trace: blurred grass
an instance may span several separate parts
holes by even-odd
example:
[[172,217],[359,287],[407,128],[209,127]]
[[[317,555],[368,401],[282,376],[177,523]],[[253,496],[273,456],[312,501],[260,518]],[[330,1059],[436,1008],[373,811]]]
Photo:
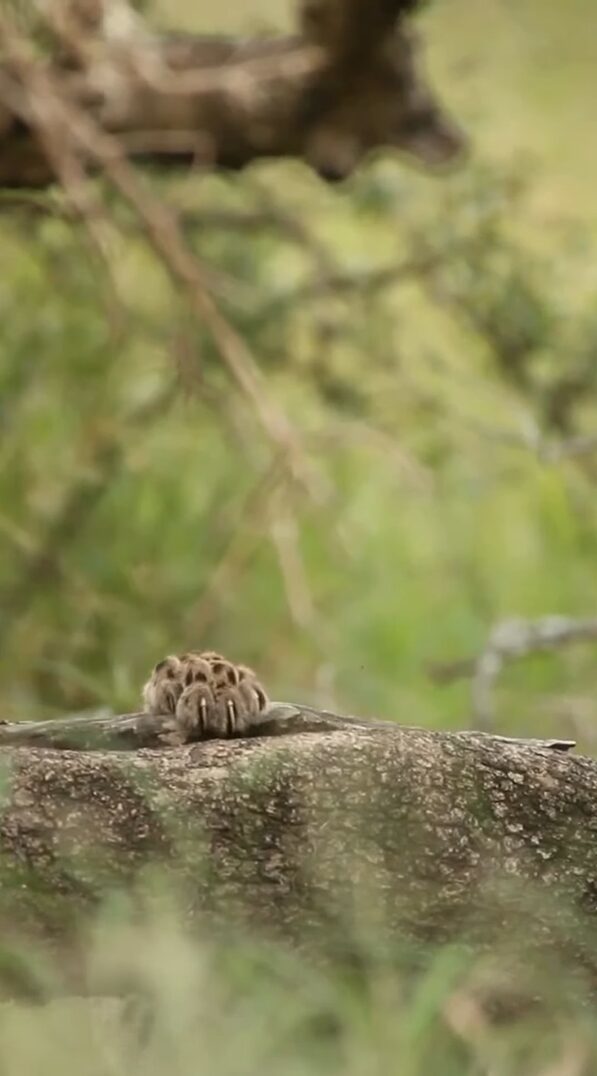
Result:
[[[543,966],[543,1004],[534,1003],[527,993],[537,983],[536,972],[525,971],[513,985],[508,970],[493,957],[476,957],[456,947],[446,947],[421,969],[407,947],[368,947],[365,958],[342,971],[324,964],[316,966],[278,946],[232,937],[228,943],[189,939],[164,910],[149,922],[124,925],[108,916],[90,949],[88,971],[90,988],[125,969],[129,990],[122,998],[55,999],[42,1006],[0,1004],[0,1064],[6,1076],[36,1076],[50,1072],[109,1074],[117,1073],[194,1074],[327,1074],[427,1076],[589,1076],[597,1061],[597,1037],[583,985]],[[135,1003],[133,991],[139,983],[142,991]]]

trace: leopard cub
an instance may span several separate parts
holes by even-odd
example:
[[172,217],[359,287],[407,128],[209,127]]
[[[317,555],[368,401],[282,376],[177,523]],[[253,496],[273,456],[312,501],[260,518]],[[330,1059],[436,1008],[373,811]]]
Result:
[[253,671],[246,666],[234,664],[221,655],[211,651],[191,651],[182,655],[168,657],[157,664],[143,690],[144,709],[151,714],[172,715],[173,720],[165,735],[166,742],[178,744],[213,738],[231,738],[246,735],[248,730],[268,705],[268,697]]

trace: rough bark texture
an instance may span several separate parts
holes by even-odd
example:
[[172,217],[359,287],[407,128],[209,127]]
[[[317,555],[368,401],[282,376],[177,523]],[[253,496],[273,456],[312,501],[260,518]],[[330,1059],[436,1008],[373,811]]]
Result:
[[204,923],[207,916],[282,932],[285,938],[325,937],[328,945],[345,940],[357,920],[393,932],[408,932],[423,940],[465,936],[477,944],[544,944],[594,972],[592,930],[597,908],[597,764],[590,759],[474,733],[447,734],[409,728],[355,725],[342,730],[189,745],[185,747],[106,752],[4,747],[6,801],[0,823],[2,921],[48,938],[72,939],[74,927],[113,884],[136,885],[149,864],[161,864],[171,882],[182,887],[189,923]]
[[[240,168],[260,156],[300,157],[327,178],[340,179],[350,174],[366,152],[378,146],[398,147],[430,167],[451,160],[464,148],[464,138],[432,95],[420,70],[419,51],[404,17],[417,4],[383,0],[309,0],[299,6],[299,32],[296,36],[243,40],[185,35],[154,36],[135,16],[115,24],[113,7],[128,9],[121,0],[62,0],[52,26],[58,45],[48,63],[35,62],[4,17],[0,25],[0,186],[45,186],[56,178],[60,154],[75,152],[83,163],[97,165],[77,142],[76,122],[61,121],[47,108],[48,88],[69,107],[83,110],[131,156],[171,165],[194,163],[206,167]],[[32,96],[47,103],[43,117]]]

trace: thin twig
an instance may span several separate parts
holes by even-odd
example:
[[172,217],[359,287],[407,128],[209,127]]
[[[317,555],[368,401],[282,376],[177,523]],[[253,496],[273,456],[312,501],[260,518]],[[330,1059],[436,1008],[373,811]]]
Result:
[[261,522],[267,513],[267,503],[284,476],[280,458],[274,457],[249,491],[239,514],[234,521],[227,541],[216,565],[210,571],[207,584],[189,617],[192,630],[188,635],[199,639],[205,637],[216,614],[218,604],[230,593],[234,593],[235,581],[242,572],[260,540],[262,533]]
[[[163,51],[156,47],[157,39],[127,3],[127,23],[116,36],[110,32],[109,21],[101,17],[91,33],[89,25],[82,26],[63,3],[46,6],[43,14],[47,24],[84,69],[102,65],[104,80],[110,74],[117,77],[118,68],[132,72],[143,87],[167,96],[202,97],[210,98],[215,94],[226,93],[239,109],[250,106],[255,97],[274,94],[276,81],[311,79],[329,61],[327,52],[320,46],[304,40],[288,38],[281,49],[273,55],[265,48],[261,51],[258,43],[250,42],[248,49],[237,43],[218,49],[218,41],[207,37],[190,38],[184,45],[172,39]],[[193,56],[212,50],[214,61],[198,70],[177,64],[177,55],[182,50]]]
[[487,440],[532,453],[542,464],[555,465],[567,459],[579,458],[594,453],[597,449],[597,433],[580,434],[559,440],[545,436],[535,421],[531,420],[525,422],[524,428],[516,431],[492,427],[468,416],[459,420],[475,433]]
[[516,618],[501,621],[492,628],[485,646],[478,656],[461,659],[448,663],[433,663],[428,670],[437,682],[448,682],[465,677],[471,677],[471,693],[473,716],[482,728],[490,727],[494,718],[494,694],[496,681],[506,664],[523,658],[533,653],[550,651],[578,642],[597,640],[597,617],[577,619],[558,615],[549,615],[533,621]]
[[286,595],[287,605],[293,621],[299,629],[308,633],[313,637],[317,617],[314,600],[308,581],[308,575],[300,548],[299,530],[295,516],[288,502],[288,493],[278,488],[270,500],[269,510],[271,539],[277,554]]

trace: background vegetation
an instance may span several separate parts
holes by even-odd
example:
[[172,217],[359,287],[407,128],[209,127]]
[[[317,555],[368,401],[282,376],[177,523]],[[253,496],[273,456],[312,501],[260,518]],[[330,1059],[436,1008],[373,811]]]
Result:
[[[275,696],[436,727],[463,727],[471,722],[467,682],[439,685],[429,674],[429,664],[478,653],[495,623],[505,616],[592,615],[597,581],[597,449],[587,452],[597,416],[597,203],[594,192],[597,145],[594,133],[595,14],[591,0],[476,0],[436,0],[420,19],[431,75],[472,138],[472,157],[454,173],[431,179],[390,155],[379,155],[341,188],[326,187],[301,164],[268,162],[235,177],[148,178],[180,210],[186,235],[206,267],[220,305],[266,376],[270,405],[285,411],[306,467],[297,480],[227,372],[208,335],[152,253],[128,210],[107,194],[100,254],[59,195],[1,196],[0,350],[0,711],[5,719],[31,718],[90,708],[133,709],[146,672],[165,653],[209,645],[256,666]],[[549,1026],[485,1041],[485,1024],[458,1001],[469,973],[449,954],[413,989],[377,965],[358,987],[278,965],[279,955],[259,953],[222,978],[236,1000],[218,1025],[221,1046],[204,1071],[246,1072],[238,1057],[254,1057],[253,1071],[592,1073],[593,1028],[581,1005]],[[591,751],[597,714],[595,649],[587,646],[525,660],[500,680],[499,730],[576,736]],[[213,5],[166,0],[155,11],[161,24],[241,31],[284,21],[276,3]],[[173,1004],[162,1011],[169,1040],[133,1062],[155,1071],[194,1072],[206,1025]],[[12,1013],[4,1016],[4,1072],[40,1072],[47,1044],[62,1058],[65,1023],[46,1012],[41,1056]],[[209,955],[191,973],[174,941],[172,972],[204,998]],[[132,1070],[122,1043],[113,1054],[97,1053],[97,1071]],[[84,1026],[67,1019],[70,1034],[84,1037],[78,1071],[93,1071]],[[311,1038],[305,1026],[327,1010],[335,1035]],[[231,1025],[237,1030],[231,1057],[223,1056]],[[254,982],[258,1005],[238,983]],[[171,1042],[186,1044],[175,1060]]]
[[[151,181],[182,210],[187,236],[210,272],[219,303],[252,351],[275,405],[285,410],[314,472],[308,490],[288,480],[288,469],[231,381],[215,349],[122,205],[107,205],[100,257],[58,196],[6,201],[0,219],[4,271],[0,283],[2,315],[0,523],[1,711],[11,719],[107,705],[121,710],[134,706],[145,673],[164,652],[209,644],[256,665],[275,694],[430,725],[461,725],[468,720],[467,684],[440,688],[429,679],[427,662],[478,652],[492,624],[505,615],[588,614],[595,605],[595,457],[587,454],[549,463],[537,448],[594,431],[597,324],[595,155],[589,92],[595,60],[589,3],[512,5],[490,0],[474,6],[448,0],[428,7],[421,21],[432,77],[471,135],[473,153],[466,165],[441,179],[422,175],[394,157],[381,154],[341,188],[328,188],[299,163],[259,164],[238,177]],[[500,723],[521,730],[591,731],[594,653],[587,649],[527,662],[504,679]],[[166,5],[160,21],[214,29],[272,24],[274,8],[256,4],[250,12]]]

